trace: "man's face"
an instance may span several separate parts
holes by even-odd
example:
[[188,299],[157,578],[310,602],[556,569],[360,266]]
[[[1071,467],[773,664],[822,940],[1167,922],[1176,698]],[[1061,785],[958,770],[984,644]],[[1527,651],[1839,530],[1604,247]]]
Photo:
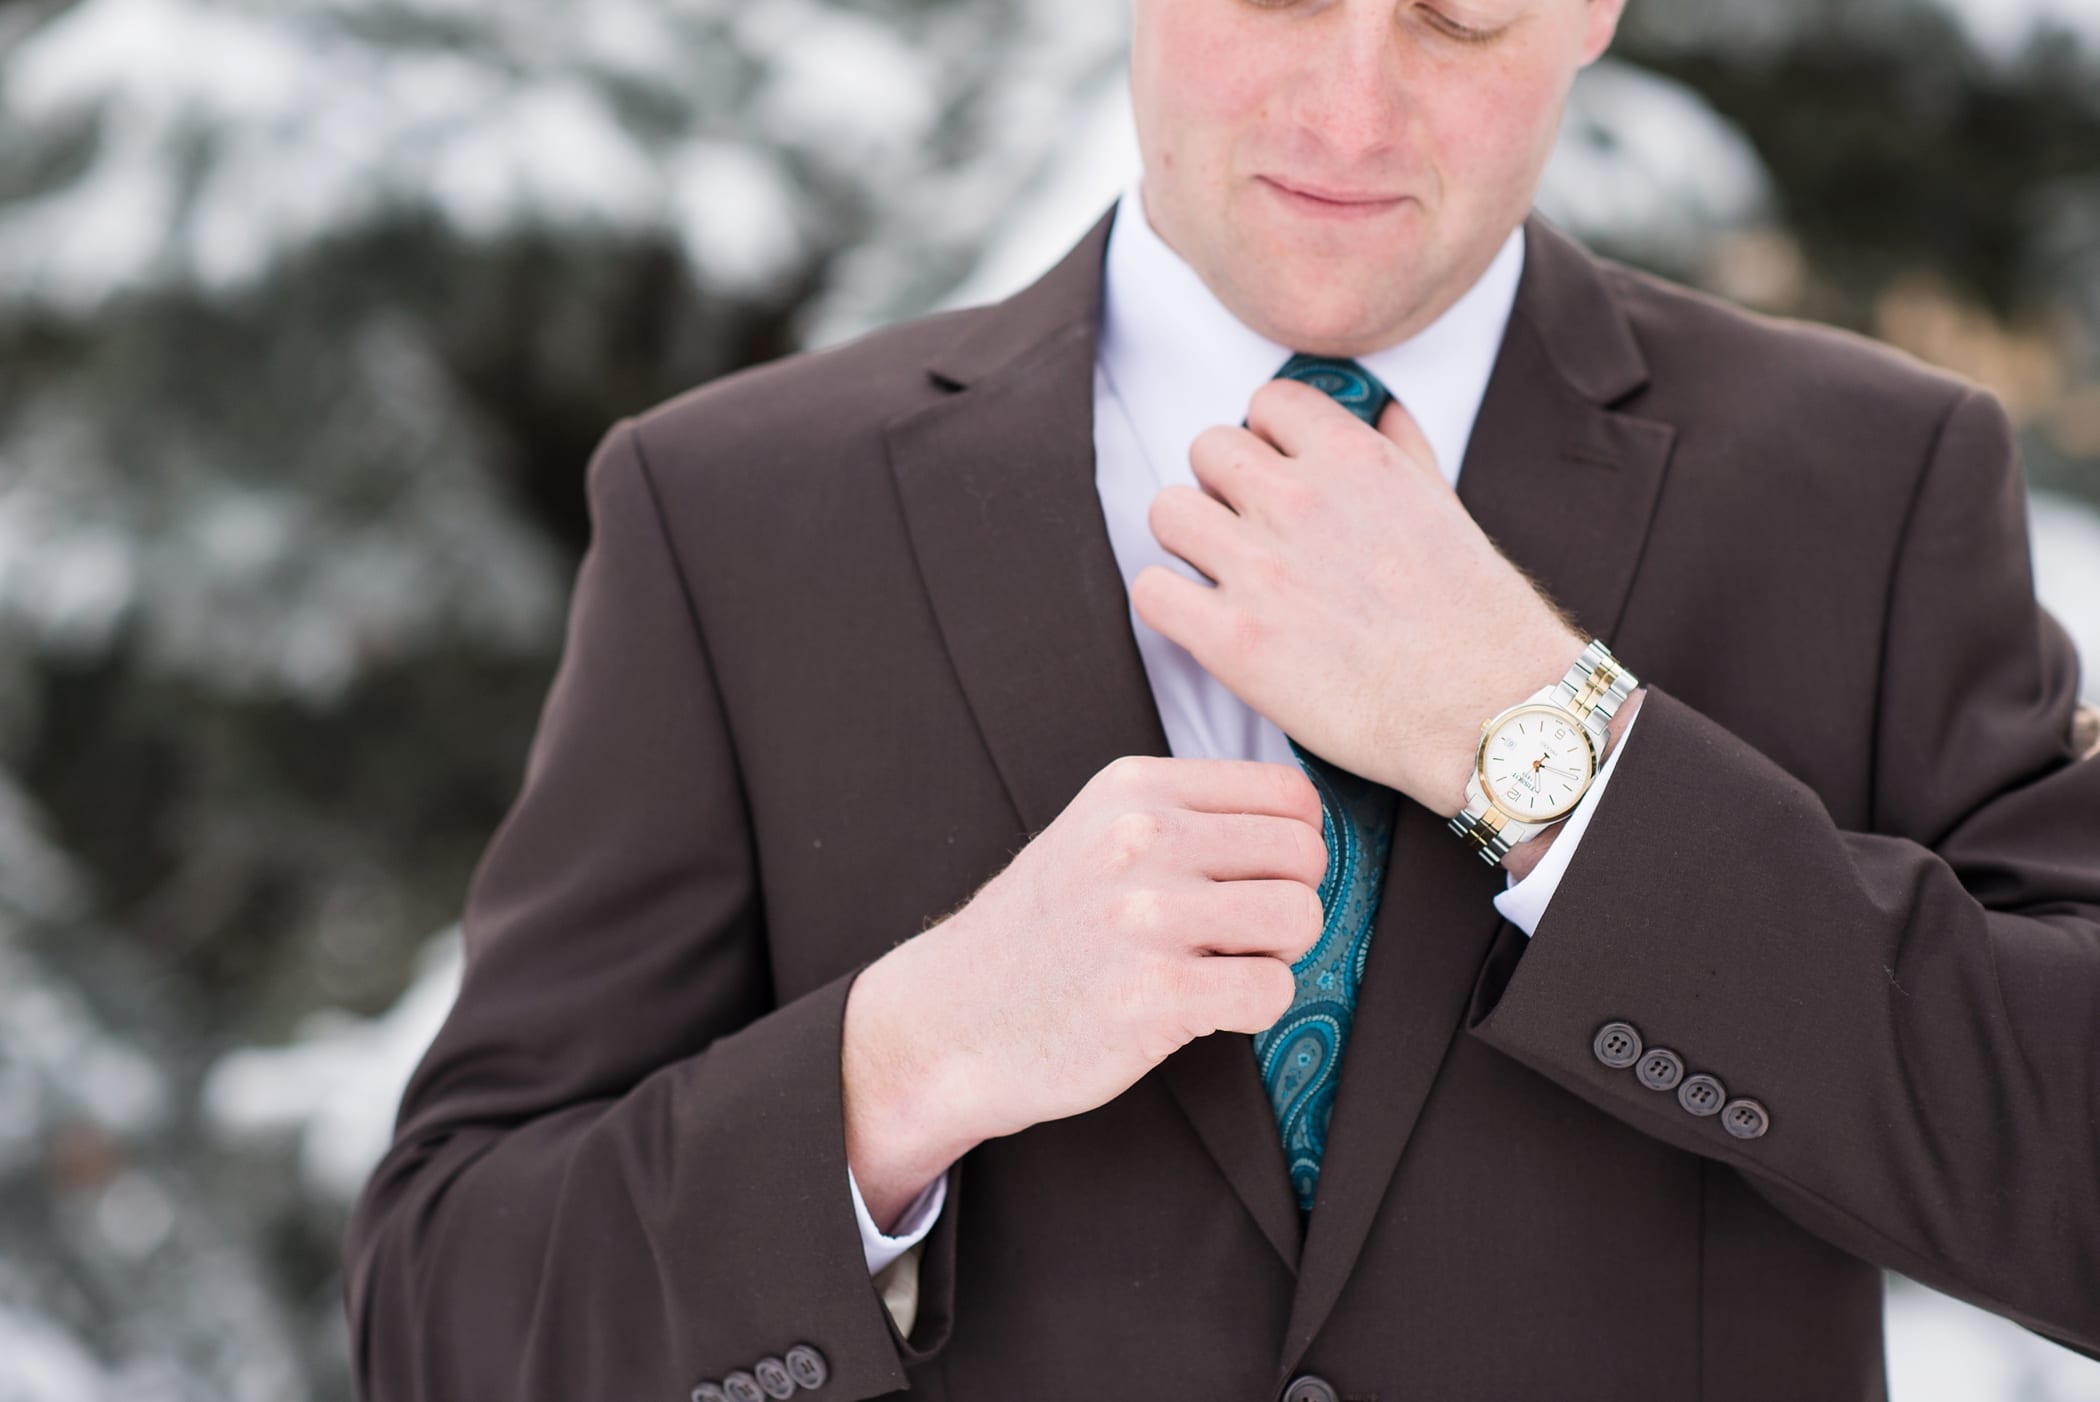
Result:
[[[1130,86],[1144,171],[1143,198],[1151,223],[1241,320],[1275,341],[1313,354],[1356,355],[1402,340],[1429,324],[1472,285],[1530,206],[1574,76],[1610,43],[1622,0],[1134,0]],[[1285,186],[1373,202],[1337,205],[1290,192]]]

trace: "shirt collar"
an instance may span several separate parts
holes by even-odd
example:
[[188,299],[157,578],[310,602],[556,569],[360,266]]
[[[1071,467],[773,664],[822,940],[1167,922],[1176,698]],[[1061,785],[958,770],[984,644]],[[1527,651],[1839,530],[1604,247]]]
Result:
[[[1151,467],[1161,481],[1196,485],[1186,454],[1195,436],[1210,425],[1241,423],[1253,392],[1280,368],[1293,351],[1246,326],[1215,295],[1186,261],[1160,237],[1143,214],[1139,174],[1122,190],[1105,251],[1102,320],[1096,358],[1138,434]],[[1406,406],[1424,432],[1446,481],[1454,484],[1510,316],[1526,250],[1521,223],[1511,233],[1482,277],[1436,321],[1405,341],[1356,357]]]

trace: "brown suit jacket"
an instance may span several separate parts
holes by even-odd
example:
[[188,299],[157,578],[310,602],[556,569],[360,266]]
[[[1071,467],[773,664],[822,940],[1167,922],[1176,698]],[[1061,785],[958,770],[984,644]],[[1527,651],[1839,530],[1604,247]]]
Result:
[[[1346,1400],[1880,1399],[1884,1265],[2100,1357],[2100,766],[2072,748],[2078,657],[2031,587],[2022,472],[2005,415],[1991,396],[1851,336],[1761,319],[1593,257],[1541,220],[1458,489],[1484,530],[1650,688],[1616,776],[1532,941],[1490,903],[1503,882],[1424,808],[1403,801],[1309,1235],[1302,1243],[1275,1125],[1243,1033],[1196,1039],[1108,1105],[985,1143],[962,1158],[924,1255],[916,1326],[901,1338],[867,1273],[846,1186],[839,1067],[842,1004],[862,967],[965,901],[1116,755],[1167,753],[1093,485],[1091,377],[1108,214],[1036,283],[1000,304],[939,313],[721,378],[612,426],[587,468],[595,531],[522,787],[468,891],[464,988],[406,1092],[393,1144],[358,1201],[347,1239],[346,1297],[361,1386],[383,1402],[682,1402],[696,1385],[807,1343],[827,1362],[821,1397],[1271,1399],[1292,1375],[1317,1372]],[[1598,1030],[1615,1020],[1768,1111],[1768,1132],[1746,1139],[1599,1056]]]

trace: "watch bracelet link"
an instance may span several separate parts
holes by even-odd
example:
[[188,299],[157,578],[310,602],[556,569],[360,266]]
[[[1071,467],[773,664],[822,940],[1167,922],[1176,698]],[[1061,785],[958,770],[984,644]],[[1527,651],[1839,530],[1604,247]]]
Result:
[[1563,699],[1559,702],[1588,725],[1593,715],[1601,719],[1597,730],[1605,730],[1618,708],[1638,685],[1638,679],[1617,660],[1601,640],[1592,638],[1557,685]]
[[[1620,704],[1639,686],[1638,679],[1618,661],[1601,639],[1592,638],[1555,687],[1561,695],[1554,701],[1574,714],[1597,740],[1600,771],[1610,722]],[[1475,851],[1487,865],[1498,866],[1514,844],[1504,829],[1506,814],[1490,800],[1476,813],[1462,811],[1447,821],[1448,828],[1473,844]],[[1551,822],[1564,821],[1567,814]]]

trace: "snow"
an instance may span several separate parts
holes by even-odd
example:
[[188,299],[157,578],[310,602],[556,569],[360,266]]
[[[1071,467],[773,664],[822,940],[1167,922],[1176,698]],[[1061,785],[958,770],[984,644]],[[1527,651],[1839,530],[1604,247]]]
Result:
[[[88,887],[84,875],[51,837],[49,818],[4,769],[0,769],[0,915],[57,924],[80,918],[88,906]],[[0,1113],[0,1126],[9,1118]]]
[[2093,53],[2100,54],[2100,0],[1932,0],[1957,20],[1971,42],[1985,54],[2002,62],[2019,59],[2031,44],[2056,32],[2067,35]]
[[62,1123],[78,1121],[118,1136],[140,1138],[164,1128],[171,1120],[170,1086],[158,1067],[135,1047],[109,1034],[78,993],[43,973],[13,938],[11,925],[0,921],[0,1063],[15,1080],[9,1092],[27,1106],[27,1117],[14,1122],[14,1130],[43,1136]]
[[23,1310],[7,1303],[5,1289],[0,1287],[0,1361],[0,1399],[11,1402],[115,1402],[109,1378],[95,1362],[89,1350],[51,1319],[33,1308]]
[[1022,199],[1014,203],[1002,223],[1001,235],[978,257],[968,275],[958,281],[931,309],[940,310],[999,300],[1033,281],[1087,231],[1141,166],[1126,76],[1119,70],[1108,75],[1065,121],[1074,133],[1057,160]]
[[1541,212],[1584,239],[1610,244],[1615,252],[1675,266],[1689,266],[1716,232],[1761,223],[1773,215],[1771,179],[1747,138],[1687,85],[1608,57],[1580,73],[1572,89],[1557,144],[1544,175],[1536,203]]
[[287,1138],[297,1143],[303,1180],[317,1195],[346,1205],[352,1200],[391,1139],[395,1113],[409,1077],[439,1029],[457,994],[463,963],[461,936],[456,924],[435,935],[422,952],[412,985],[389,1011],[365,1020],[326,1010],[309,1016],[296,1039],[284,1047],[239,1049],[223,1055],[208,1072],[201,1095],[206,1121],[230,1145]]
[[2091,1360],[2049,1342],[2007,1320],[1932,1291],[1905,1278],[1891,1276],[1883,1315],[1890,1402],[2089,1402],[2100,1402],[2100,1368]]
[[750,143],[701,139],[690,144],[671,161],[668,170],[672,224],[691,266],[708,270],[711,286],[731,295],[757,296],[798,267],[808,254],[799,219],[800,200],[791,177],[774,154]]
[[[112,461],[86,428],[90,411],[55,399],[26,408],[19,431],[0,443],[0,625],[19,624],[54,654],[99,654],[125,625],[138,631],[138,656],[154,674],[198,677],[227,694],[333,700],[370,667],[463,636],[490,650],[537,653],[560,627],[568,569],[558,550],[494,484],[480,445],[430,406],[427,386],[442,378],[418,327],[398,318],[343,328],[352,358],[370,361],[370,373],[341,391],[342,420],[316,424],[308,445],[313,457],[296,481],[265,487],[190,467],[176,450],[151,465]],[[340,493],[365,502],[361,515],[345,516],[332,500]],[[345,492],[340,473],[365,477]]]
[[[100,122],[98,155],[82,178],[37,197],[0,205],[0,281],[27,288],[45,304],[82,315],[123,289],[193,283],[224,294],[250,283],[288,252],[397,208],[431,207],[465,237],[485,239],[522,224],[670,231],[702,282],[759,291],[802,258],[820,192],[782,171],[772,151],[782,148],[848,186],[891,187],[917,173],[952,82],[898,25],[807,0],[699,9],[598,2],[573,14],[530,5],[500,16],[444,0],[408,7],[424,20],[447,16],[491,28],[487,43],[457,46],[378,39],[354,10],[312,0],[273,8],[220,0],[84,0],[22,41],[0,86],[0,122],[43,131],[92,115]],[[654,132],[621,115],[615,81],[639,86],[680,116]],[[191,189],[175,175],[200,134],[209,137]]]
[[766,132],[770,141],[825,150],[839,168],[869,174],[868,163],[887,163],[894,153],[917,147],[928,138],[938,114],[938,89],[925,60],[907,47],[899,27],[831,5],[798,0],[769,0],[740,8],[734,33],[740,48],[770,65],[772,72],[743,123],[747,130]]

